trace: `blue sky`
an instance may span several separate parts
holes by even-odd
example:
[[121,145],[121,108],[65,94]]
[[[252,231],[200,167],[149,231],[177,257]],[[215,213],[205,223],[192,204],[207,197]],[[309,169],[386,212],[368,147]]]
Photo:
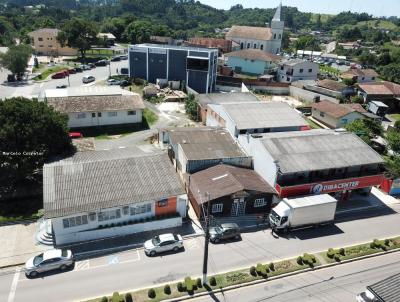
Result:
[[[396,16],[400,17],[400,0],[323,0],[282,0],[283,5],[297,7],[300,11],[322,13],[335,14],[341,12],[341,11],[366,12],[375,16]],[[232,6],[239,3],[246,7],[251,7],[268,8],[275,7],[279,4],[280,0],[198,0],[201,2],[220,9],[228,9]]]

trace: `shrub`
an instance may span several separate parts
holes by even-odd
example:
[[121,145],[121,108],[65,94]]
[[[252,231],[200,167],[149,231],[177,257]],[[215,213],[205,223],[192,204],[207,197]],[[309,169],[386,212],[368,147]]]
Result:
[[210,279],[210,285],[212,286],[216,286],[217,284],[216,279],[213,275]]
[[108,302],[108,298],[104,296],[100,299],[100,302]]
[[186,286],[183,286],[185,285],[181,282],[178,282],[177,285],[177,290],[180,292],[182,292],[186,290]]
[[126,293],[125,296],[125,302],[133,302],[133,299],[131,293]]
[[388,246],[390,245],[390,239],[385,239],[384,242],[385,245]]
[[194,289],[193,282],[191,278],[190,277],[186,277],[185,279],[186,289],[188,292],[192,292]]
[[120,296],[118,292],[114,292],[112,296],[112,302],[119,302],[120,300]]
[[339,254],[343,256],[345,256],[345,249],[344,248],[340,248],[339,250]]
[[332,258],[334,258],[335,254],[335,253],[334,249],[330,248],[329,248],[327,253],[327,257]]
[[154,299],[156,297],[156,293],[154,289],[152,288],[148,290],[148,297],[152,299]]
[[171,294],[171,290],[170,285],[168,285],[168,284],[164,286],[164,292],[166,295],[170,295]]
[[335,254],[334,257],[335,261],[339,261],[337,262],[341,261],[340,256],[340,254]]
[[271,262],[269,265],[269,269],[270,271],[274,271],[275,269],[274,263]]
[[202,281],[201,278],[197,278],[196,281],[197,288],[201,288],[203,284],[202,285]]
[[298,256],[296,260],[296,261],[299,265],[303,265],[303,260],[302,256]]
[[316,264],[316,260],[315,256],[307,253],[303,253],[305,254],[301,257],[302,259],[302,263],[308,265],[312,267],[315,262]]
[[251,266],[250,269],[250,274],[253,276],[257,276],[256,266],[255,268],[255,266]]

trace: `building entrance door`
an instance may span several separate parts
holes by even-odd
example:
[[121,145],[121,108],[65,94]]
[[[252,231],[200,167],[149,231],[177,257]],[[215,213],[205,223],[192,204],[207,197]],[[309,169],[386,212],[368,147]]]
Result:
[[235,198],[232,204],[231,212],[231,216],[237,216],[244,215],[245,213],[245,209],[246,203],[244,199],[244,198],[236,199]]

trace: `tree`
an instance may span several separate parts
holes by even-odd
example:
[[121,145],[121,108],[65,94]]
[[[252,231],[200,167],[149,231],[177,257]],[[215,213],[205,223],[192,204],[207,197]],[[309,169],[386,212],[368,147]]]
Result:
[[42,168],[43,164],[50,159],[57,156],[70,154],[74,150],[70,139],[68,135],[67,122],[67,116],[55,111],[45,103],[20,97],[3,100],[0,104],[0,148],[1,152],[0,161],[0,165],[2,172],[0,175],[0,197],[4,193],[9,193],[14,191],[28,180],[34,179],[34,173]]
[[396,156],[391,156],[386,159],[386,171],[389,176],[394,179],[400,178],[400,156],[398,156],[394,155]]
[[185,106],[186,114],[189,115],[190,118],[196,121],[198,120],[198,105],[196,101],[195,97],[193,94],[189,94],[185,102]]
[[387,132],[386,137],[387,140],[392,151],[399,155],[400,151],[400,131],[396,130],[391,130]]
[[384,131],[382,125],[375,121],[367,119],[358,119],[346,125],[345,127],[347,131],[352,132],[359,136],[362,139],[368,144],[371,145],[371,139],[375,137],[376,136],[382,136]]
[[11,45],[14,43],[13,39],[15,35],[15,30],[12,24],[4,17],[0,17],[0,45],[4,45],[6,46]]
[[10,46],[8,50],[5,54],[0,55],[0,65],[5,68],[11,71],[15,75],[22,75],[25,71],[28,65],[29,59],[32,53],[32,49],[30,45],[22,44],[15,46]]
[[362,65],[373,66],[375,65],[377,59],[376,55],[373,54],[367,51],[364,51],[358,58],[360,62]]
[[148,21],[132,21],[126,28],[123,35],[124,39],[129,42],[135,44],[147,42],[150,40],[150,36],[153,34],[152,27],[153,29],[153,24]]
[[295,41],[295,46],[296,50],[310,50],[319,51],[320,49],[319,43],[315,37],[311,36],[300,36],[296,42]]
[[59,33],[57,39],[63,47],[66,45],[73,48],[77,48],[81,54],[82,61],[85,61],[85,57],[86,51],[90,49],[93,44],[97,42],[97,38],[98,30],[95,23],[82,18],[76,18],[76,17],[64,23],[61,31]]

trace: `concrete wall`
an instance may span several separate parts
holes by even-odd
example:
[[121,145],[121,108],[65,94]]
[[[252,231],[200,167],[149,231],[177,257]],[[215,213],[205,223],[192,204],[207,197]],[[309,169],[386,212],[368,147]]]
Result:
[[[133,110],[137,113],[134,115],[128,115],[128,111],[117,111],[117,116],[109,116],[108,113],[110,112],[101,112],[101,117],[98,116],[98,112],[85,112],[85,118],[78,118],[78,113],[69,113],[68,127],[72,128],[83,127],[97,126],[106,125],[113,125],[135,123],[142,123],[142,109],[139,110]],[[92,113],[95,114],[95,117],[92,117]]]
[[319,96],[321,100],[325,99],[338,104],[339,100],[338,99],[323,95],[323,94],[316,93],[299,88],[294,86],[290,86],[289,88],[290,92],[290,95],[300,100],[307,102],[313,103],[316,96]]

